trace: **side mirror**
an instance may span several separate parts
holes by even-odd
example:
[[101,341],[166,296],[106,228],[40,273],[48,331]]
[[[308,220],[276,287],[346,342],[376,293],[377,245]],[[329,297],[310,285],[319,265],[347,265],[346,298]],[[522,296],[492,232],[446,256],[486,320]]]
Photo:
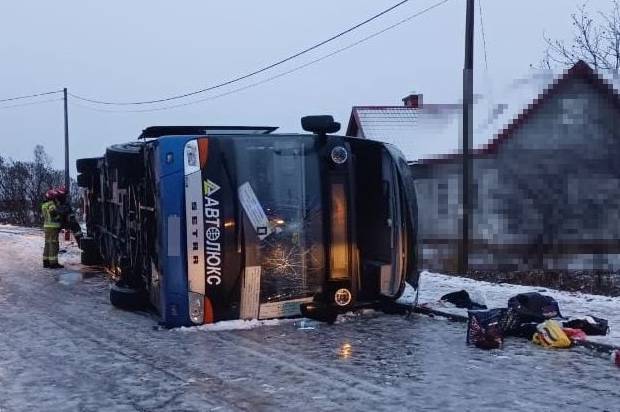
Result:
[[306,116],[301,118],[301,123],[303,130],[314,133],[320,135],[324,135],[330,133],[335,133],[339,131],[341,127],[340,123],[334,121],[333,117],[329,115],[320,115],[316,116]]

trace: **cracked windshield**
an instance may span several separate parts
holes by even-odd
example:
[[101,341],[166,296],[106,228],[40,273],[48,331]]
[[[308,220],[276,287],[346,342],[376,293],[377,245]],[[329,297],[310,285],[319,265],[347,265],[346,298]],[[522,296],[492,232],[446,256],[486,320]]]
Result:
[[239,189],[239,200],[251,224],[244,225],[246,248],[256,250],[256,261],[252,263],[261,267],[260,301],[265,302],[307,297],[319,291],[324,275],[324,254],[319,165],[314,139],[303,138],[294,136],[273,139],[257,138],[241,140],[235,143]]

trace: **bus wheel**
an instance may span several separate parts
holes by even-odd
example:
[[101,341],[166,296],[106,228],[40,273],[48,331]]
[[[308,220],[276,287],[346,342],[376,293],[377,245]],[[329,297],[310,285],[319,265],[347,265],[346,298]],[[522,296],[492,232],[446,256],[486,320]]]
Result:
[[386,299],[379,303],[378,307],[382,312],[386,314],[397,315],[403,315],[411,312],[414,306],[403,304],[398,303],[394,300],[390,300]]
[[134,144],[120,144],[111,146],[106,149],[106,163],[110,169],[117,169],[120,175],[124,177],[125,179],[134,180],[142,176],[144,167],[143,162],[142,144],[132,143]]
[[128,310],[136,310],[145,308],[148,303],[148,295],[143,289],[134,289],[126,286],[115,284],[110,287],[110,301],[112,305],[118,308]]
[[102,258],[100,253],[96,242],[94,238],[88,237],[83,237],[80,242],[81,256],[81,262],[83,265],[90,266],[100,265],[102,262]]
[[103,158],[83,158],[76,160],[76,168],[79,173],[89,174],[93,174],[97,172],[98,168],[98,162]]
[[89,188],[91,184],[92,175],[83,173],[77,175],[77,183],[78,187],[85,188]]
[[338,316],[338,312],[332,308],[311,302],[310,303],[300,304],[300,311],[303,316],[310,319],[326,323],[330,325],[334,324]]

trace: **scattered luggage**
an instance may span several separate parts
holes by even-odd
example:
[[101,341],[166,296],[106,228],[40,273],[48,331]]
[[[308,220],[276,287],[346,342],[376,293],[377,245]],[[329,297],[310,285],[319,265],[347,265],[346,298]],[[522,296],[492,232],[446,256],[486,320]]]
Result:
[[612,354],[614,361],[616,365],[616,366],[620,367],[620,350],[617,350]]
[[541,323],[549,319],[558,317],[562,317],[557,301],[552,296],[543,295],[537,292],[531,292],[529,293],[524,293],[511,297],[508,302],[508,308],[513,309],[519,317],[520,321],[523,323],[527,323],[532,322]]
[[552,320],[548,320],[538,325],[537,330],[532,339],[533,342],[544,347],[553,348],[569,348],[572,344],[571,340],[563,330],[559,322]]
[[492,309],[488,310],[472,310],[468,311],[469,318],[468,322],[467,339],[467,344],[476,346],[481,349],[496,349],[501,347],[503,343],[503,333],[502,320],[504,317],[505,309]]
[[580,329],[587,335],[594,336],[605,336],[609,331],[608,320],[592,316],[585,316],[584,318],[580,318],[572,319],[563,323],[564,327]]
[[563,331],[564,331],[571,341],[584,341],[588,338],[587,337],[586,333],[580,329],[571,328],[563,327]]
[[[483,349],[494,349],[502,347],[505,336],[510,336],[526,338],[543,347],[556,348],[569,348],[573,342],[586,340],[588,335],[606,335],[609,331],[608,321],[594,316],[588,316],[568,320],[561,323],[557,320],[566,319],[561,314],[558,302],[551,296],[543,295],[537,292],[523,293],[511,297],[506,308],[487,309],[486,305],[472,299],[467,291],[463,290],[443,295],[440,300],[449,302],[460,308],[468,308],[467,344]],[[613,361],[620,363],[620,350]]]
[[514,316],[513,318],[509,318],[511,310],[507,310],[507,315],[508,319],[504,321],[504,325],[506,325],[504,332],[504,336],[517,337],[526,339],[531,340],[533,336],[537,331],[538,323],[534,322],[529,322],[523,323],[519,322],[515,322],[514,319],[519,320],[518,316]]
[[461,289],[461,291],[449,293],[444,295],[439,299],[442,301],[446,301],[453,304],[459,308],[465,308],[469,310],[476,310],[487,309],[487,306],[479,299],[473,299],[467,291]]

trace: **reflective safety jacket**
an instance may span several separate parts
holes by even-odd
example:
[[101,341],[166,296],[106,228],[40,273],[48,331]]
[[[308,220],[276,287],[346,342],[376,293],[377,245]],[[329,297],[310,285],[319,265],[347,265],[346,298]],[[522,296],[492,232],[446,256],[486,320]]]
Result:
[[61,224],[61,215],[56,211],[57,207],[54,201],[50,200],[43,203],[42,206],[42,213],[44,221],[43,228],[60,228]]

